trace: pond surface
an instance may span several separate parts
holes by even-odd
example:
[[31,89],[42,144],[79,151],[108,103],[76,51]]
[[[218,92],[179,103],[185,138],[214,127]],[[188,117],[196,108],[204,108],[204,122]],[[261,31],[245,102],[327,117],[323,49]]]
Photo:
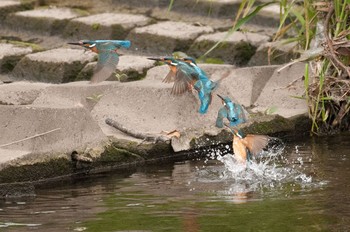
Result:
[[318,138],[305,137],[286,143],[284,148],[280,146],[271,149],[264,155],[270,158],[254,161],[247,169],[234,163],[230,155],[220,156],[221,152],[216,150],[208,151],[207,158],[178,163],[139,168],[129,172],[116,172],[73,181],[69,183],[56,183],[52,186],[36,190],[36,196],[31,198],[9,199],[0,201],[0,231],[192,231],[350,231],[350,134]]

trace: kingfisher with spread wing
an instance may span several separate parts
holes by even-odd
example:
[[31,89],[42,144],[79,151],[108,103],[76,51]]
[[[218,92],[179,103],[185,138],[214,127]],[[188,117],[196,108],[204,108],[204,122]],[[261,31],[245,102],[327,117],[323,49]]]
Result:
[[231,131],[233,135],[233,141],[232,145],[235,159],[240,163],[245,164],[250,161],[251,161],[253,157],[257,155],[268,145],[270,138],[269,136],[263,135],[249,134],[245,135],[242,131],[235,128],[232,128],[226,124],[225,124]]
[[67,43],[73,45],[78,45],[88,49],[93,52],[98,53],[98,60],[97,65],[90,83],[96,83],[101,82],[109,78],[113,72],[115,72],[116,67],[119,61],[119,57],[118,48],[130,48],[131,42],[127,40],[80,40],[82,41]]

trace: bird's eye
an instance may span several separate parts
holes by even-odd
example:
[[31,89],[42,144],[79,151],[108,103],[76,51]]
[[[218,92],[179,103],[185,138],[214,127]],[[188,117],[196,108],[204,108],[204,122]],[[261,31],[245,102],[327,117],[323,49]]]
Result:
[[226,103],[223,103],[224,106],[226,106]]

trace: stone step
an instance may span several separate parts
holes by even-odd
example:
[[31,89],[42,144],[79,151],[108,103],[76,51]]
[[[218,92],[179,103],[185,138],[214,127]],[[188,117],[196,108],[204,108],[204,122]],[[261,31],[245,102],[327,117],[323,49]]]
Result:
[[131,31],[127,38],[132,41],[132,45],[135,50],[139,52],[147,54],[162,55],[171,55],[172,52],[177,51],[181,51],[186,52],[189,48],[192,43],[196,38],[202,34],[206,33],[210,33],[214,32],[213,28],[206,26],[202,26],[192,25],[187,23],[179,22],[166,21],[143,27],[138,27]]
[[25,57],[21,59],[14,69],[12,73],[15,79],[20,80],[27,80],[43,82],[58,83],[62,83],[67,82],[74,81],[79,73],[87,63],[92,61],[95,59],[95,55],[91,52],[85,53],[83,49],[57,48],[59,49],[54,49],[45,51],[26,55]]
[[6,17],[9,14],[14,12],[32,9],[34,6],[34,2],[28,1],[10,0],[4,0],[0,1],[0,20],[3,21]]
[[68,8],[40,8],[26,11],[22,11],[10,14],[6,18],[4,24],[12,29],[19,30],[25,30],[33,32],[40,34],[49,35],[61,35],[63,31],[69,20],[80,16],[78,11]]
[[23,46],[17,46],[13,44],[7,43],[0,43],[0,73],[7,73],[13,70],[16,65],[20,60],[22,58],[26,55],[32,52],[32,48]]
[[270,38],[267,36],[256,33],[252,33],[248,32],[244,33],[240,32],[227,33],[229,32],[219,32],[217,33],[202,35],[196,39],[189,49],[188,53],[194,57],[198,57],[203,55],[217,43],[223,40],[223,38],[227,38],[221,44],[208,55],[208,57],[213,58],[220,59],[222,62],[241,66],[247,64],[251,58],[255,53],[256,49],[262,44],[266,43]]
[[72,20],[68,23],[67,27],[64,29],[63,36],[68,38],[81,39],[88,39],[92,40],[97,39],[125,39],[128,34],[133,28],[147,25],[147,24],[151,23],[151,19],[143,15],[130,14],[114,13],[105,13],[101,14],[97,14],[84,17],[80,17]]

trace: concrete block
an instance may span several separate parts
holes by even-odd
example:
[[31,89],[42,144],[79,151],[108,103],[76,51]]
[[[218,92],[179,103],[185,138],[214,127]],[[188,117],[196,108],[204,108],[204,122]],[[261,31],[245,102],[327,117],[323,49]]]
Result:
[[40,95],[43,90],[49,86],[48,84],[42,83],[17,82],[12,83],[4,85],[0,85],[0,105],[29,105],[33,103],[36,98]]
[[5,24],[12,29],[19,30],[25,30],[45,35],[62,35],[63,31],[69,20],[74,18],[79,17],[79,14],[73,10],[69,8],[48,8],[46,9],[37,9],[25,11],[14,13],[8,16],[5,21]]
[[0,43],[0,73],[6,73],[12,71],[15,66],[19,61],[22,58],[27,54],[31,53],[32,49],[29,47],[16,46],[16,45],[5,43]]
[[136,28],[130,32],[127,38],[133,42],[133,49],[139,52],[143,52],[149,54],[168,55],[175,51],[187,51],[190,46],[195,39],[202,34],[207,33],[213,32],[213,28],[206,26],[197,26],[181,22],[166,21],[151,25],[143,27]]
[[33,8],[33,3],[35,2],[30,2],[24,3],[23,1],[13,0],[4,0],[0,1],[0,20],[4,20],[8,14],[18,11],[28,10]]
[[[123,82],[128,81],[132,81],[139,80],[145,77],[148,70],[153,67],[154,62],[150,60],[143,56],[128,55],[121,56],[115,72],[111,74],[110,78],[106,79],[109,81],[114,81],[118,80]],[[91,62],[86,65],[81,71],[78,75],[77,80],[90,80],[94,72],[97,62]]]
[[[106,138],[87,110],[83,107],[65,108],[56,108],[53,106],[48,107],[22,106],[0,106],[0,146],[2,149],[26,151],[37,154],[50,152],[52,157],[77,149],[83,149],[94,144],[96,145]],[[44,156],[41,157],[34,156],[30,157],[37,162],[43,161],[48,158]],[[33,136],[44,133],[52,130],[56,130],[51,133],[46,134],[42,136],[35,137]],[[12,143],[30,137],[34,137],[20,142]],[[6,145],[10,143],[14,144]]]
[[268,57],[269,53],[269,49],[271,49],[270,64],[274,65],[278,64],[282,64],[290,62],[294,59],[298,58],[300,53],[295,52],[294,49],[296,43],[284,44],[278,41],[276,42],[271,42],[265,43],[260,45],[253,56],[251,58],[248,63],[248,66],[255,66],[268,65],[269,63],[269,59]]
[[73,81],[75,80],[78,74],[84,66],[95,58],[95,54],[91,52],[86,52],[82,49],[57,48],[59,49],[54,49],[27,55],[18,63],[13,71],[14,77],[21,80],[27,80],[43,82],[58,83]]
[[65,37],[76,39],[125,39],[127,35],[133,28],[148,25],[151,21],[151,19],[143,15],[138,15],[118,13],[104,13],[100,14],[92,15],[89,16],[77,18],[70,21],[65,29],[64,34]]
[[271,77],[267,82],[265,86],[262,90],[255,104],[256,106],[255,110],[264,112],[272,107],[275,108],[274,114],[278,114],[284,117],[290,117],[295,116],[301,114],[307,114],[308,110],[308,107],[305,100],[301,99],[295,98],[295,96],[302,97],[305,93],[304,82],[303,77],[304,73],[305,65],[304,63],[297,63],[279,72],[275,70]]
[[[247,33],[238,32],[234,32],[226,38],[226,40],[210,53],[207,57],[219,59],[229,64],[242,65],[247,64],[250,59],[254,54],[256,50],[259,45],[268,41],[270,37],[260,34],[247,32]],[[198,57],[202,55],[218,42],[222,40],[226,37],[228,32],[219,32],[212,34],[202,35],[198,38],[195,41],[191,47],[188,52],[190,56]]]

